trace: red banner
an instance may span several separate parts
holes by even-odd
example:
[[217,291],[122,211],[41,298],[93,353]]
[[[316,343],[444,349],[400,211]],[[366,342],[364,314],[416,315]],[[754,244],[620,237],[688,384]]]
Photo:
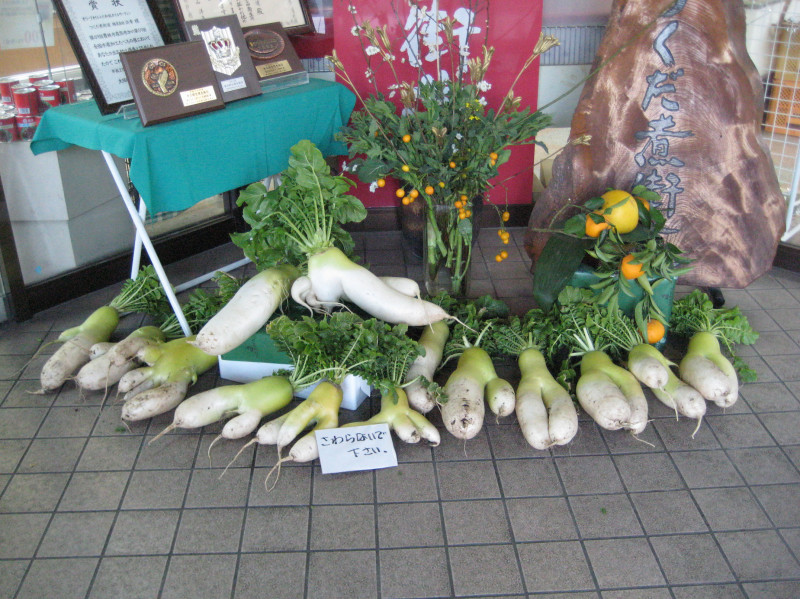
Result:
[[[459,58],[446,52],[435,53],[437,35],[442,46],[447,45],[433,12],[433,5],[438,5],[438,19],[455,18],[454,35],[464,51],[468,48],[470,57],[481,56],[483,44],[494,48],[495,52],[486,79],[492,87],[484,93],[489,107],[497,108],[513,84],[515,95],[522,98],[522,107],[528,106],[535,111],[538,92],[538,60],[514,83],[516,78],[537,42],[541,30],[542,2],[491,2],[487,13],[485,3],[475,9],[475,3],[464,0],[429,0],[411,8],[404,0],[353,0],[349,2],[336,0],[334,4],[334,43],[338,56],[357,88],[357,94],[365,97],[378,91],[389,97],[389,86],[395,83],[395,77],[386,63],[374,70],[374,82],[368,82],[366,75],[367,66],[360,40],[352,31],[356,25],[368,20],[376,29],[385,25],[396,59],[393,64],[401,81],[418,81],[419,70],[435,79],[438,66],[442,80],[454,77]],[[529,145],[513,147],[511,159],[502,166],[486,199],[493,204],[525,204],[531,202],[534,146]],[[354,194],[368,207],[396,206],[398,201],[394,194],[396,187],[391,184],[372,193],[366,184],[360,183]],[[413,32],[419,32],[424,39],[420,41]],[[393,99],[399,105],[399,93]]]

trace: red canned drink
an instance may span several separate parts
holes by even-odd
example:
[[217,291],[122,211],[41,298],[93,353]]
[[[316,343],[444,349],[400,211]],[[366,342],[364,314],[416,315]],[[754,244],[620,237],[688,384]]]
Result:
[[28,115],[23,116],[17,115],[15,119],[19,137],[19,140],[24,141],[30,141],[33,137],[40,119],[37,114],[32,116]]
[[32,76],[27,79],[29,79],[29,83],[32,87],[35,83],[43,81],[48,81],[49,83],[53,83],[53,82],[49,77],[48,75],[38,75],[36,76]]
[[12,77],[2,77],[0,80],[0,103],[9,105],[13,104],[12,87],[20,83],[19,79]]
[[42,79],[32,80],[30,83],[31,86],[37,88],[37,89],[46,86],[53,85],[55,82],[51,79],[46,78]]
[[0,143],[7,143],[20,140],[16,124],[16,120],[14,114],[4,113],[0,115]]
[[19,89],[15,88],[13,92],[13,99],[19,116],[33,116],[39,113],[39,101],[37,88],[32,87],[24,87]]
[[39,107],[39,112],[40,114],[51,107],[59,106],[61,102],[60,86],[55,84],[38,87]]
[[62,79],[55,82],[60,87],[61,99],[61,104],[70,104],[76,102],[76,90],[75,79]]

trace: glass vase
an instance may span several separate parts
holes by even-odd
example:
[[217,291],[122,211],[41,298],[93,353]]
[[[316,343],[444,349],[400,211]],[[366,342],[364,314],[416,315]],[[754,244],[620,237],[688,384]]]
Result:
[[425,291],[432,296],[444,291],[454,297],[467,297],[469,290],[472,250],[478,234],[477,219],[480,203],[473,202],[471,218],[460,218],[457,210],[451,205],[434,204],[425,207],[425,224],[422,230],[422,261]]

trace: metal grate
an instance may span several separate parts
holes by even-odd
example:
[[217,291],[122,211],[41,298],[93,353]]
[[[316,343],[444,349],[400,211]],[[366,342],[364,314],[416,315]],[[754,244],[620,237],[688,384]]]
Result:
[[751,56],[758,66],[764,81],[764,137],[771,152],[777,177],[787,201],[786,228],[782,241],[788,241],[800,232],[800,214],[797,214],[798,186],[800,173],[800,14],[782,13],[766,9],[747,23],[747,43]]
[[605,26],[546,26],[541,29],[544,34],[554,36],[560,41],[560,45],[553,47],[541,56],[541,66],[572,65],[591,64],[594,60],[596,52],[605,31]]

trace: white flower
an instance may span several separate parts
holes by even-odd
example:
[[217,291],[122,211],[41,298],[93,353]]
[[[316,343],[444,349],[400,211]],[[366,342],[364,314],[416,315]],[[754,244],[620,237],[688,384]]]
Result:
[[351,28],[351,34],[354,36],[358,37],[360,32],[360,26],[356,25]]
[[482,106],[486,106],[488,103],[485,97],[480,97],[479,96],[478,101]]
[[374,77],[374,74],[372,70],[371,69],[367,69],[365,72],[365,76],[368,81],[372,81]]
[[417,112],[412,108],[404,107],[401,112],[401,116],[410,116],[415,114]]
[[491,89],[492,85],[488,82],[484,80],[478,82],[476,86],[480,91],[485,92],[489,91]]
[[349,168],[346,161],[343,161],[341,167],[341,171],[344,172],[348,172],[349,170]]
[[378,187],[378,185],[377,181],[375,181],[371,183],[369,187],[369,191],[374,194]]
[[379,48],[373,45],[370,45],[366,47],[365,51],[368,56],[372,56],[379,53],[380,52]]
[[384,60],[390,62],[395,60],[395,56],[392,54],[387,54],[384,56]]
[[396,95],[396,91],[391,91],[388,96],[390,99],[395,97]]
[[457,132],[455,136],[457,140],[461,140],[463,139],[463,135]]
[[462,57],[469,57],[470,51],[470,50],[468,45],[464,45],[460,47],[459,51],[459,55]]
[[455,154],[457,152],[457,148],[455,144],[452,144],[451,146],[452,154]]
[[354,5],[350,4],[348,5],[348,9],[351,14],[357,14],[357,11]]

